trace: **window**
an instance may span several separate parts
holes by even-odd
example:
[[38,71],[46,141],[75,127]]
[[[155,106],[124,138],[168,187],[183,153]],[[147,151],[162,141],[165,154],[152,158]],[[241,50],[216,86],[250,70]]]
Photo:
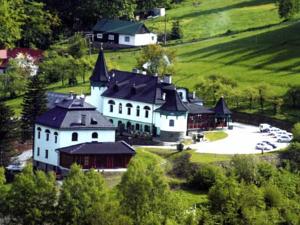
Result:
[[98,133],[97,132],[93,132],[92,134],[92,138],[95,139],[99,138],[98,137]]
[[103,34],[102,33],[98,33],[97,36],[98,39],[102,39],[103,38]]
[[113,41],[114,39],[114,35],[108,35],[108,40],[109,40]]
[[175,123],[174,120],[169,120],[169,125],[170,127],[174,127]]
[[139,131],[140,129],[140,125],[138,124],[136,124],[136,130]]
[[122,105],[123,104],[119,103],[119,114],[122,114]]
[[130,42],[130,37],[129,36],[125,36],[125,42]]
[[89,164],[89,158],[90,157],[86,156],[84,158],[84,166],[88,166]]
[[148,118],[149,117],[149,113],[150,107],[146,106],[144,107],[145,113],[145,118]]
[[136,116],[139,117],[140,115],[140,106],[137,106],[136,111]]
[[50,131],[48,129],[44,132],[46,132],[46,141],[49,141],[50,133]]
[[41,128],[39,127],[37,128],[38,132],[38,139],[40,139],[41,135]]
[[131,129],[132,127],[131,123],[128,121],[127,124],[127,129]]
[[72,132],[72,141],[78,141],[78,133],[74,132],[73,134]]
[[54,132],[55,143],[57,143],[58,139],[58,133],[56,132]]
[[40,148],[38,146],[37,151],[37,156],[40,156]]
[[113,124],[113,120],[111,119],[108,120]]
[[132,104],[128,103],[126,104],[127,110],[127,114],[130,115],[131,115],[131,112]]
[[113,100],[109,100],[108,103],[110,106],[110,112],[113,112],[113,110],[115,103]]
[[154,36],[151,37],[154,42]]
[[45,150],[45,158],[48,159],[48,150]]
[[150,127],[147,125],[144,126],[144,131],[146,132],[150,132]]

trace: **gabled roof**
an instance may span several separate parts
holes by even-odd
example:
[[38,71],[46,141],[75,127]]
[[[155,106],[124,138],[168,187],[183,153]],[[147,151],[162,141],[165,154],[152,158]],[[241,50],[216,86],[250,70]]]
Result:
[[177,112],[187,112],[188,110],[181,100],[178,93],[173,85],[169,85],[171,86],[168,86],[163,89],[166,94],[165,103],[158,109],[157,109],[158,111]]
[[98,83],[96,82],[104,83],[108,82],[109,78],[108,72],[104,55],[103,50],[101,49],[98,55],[98,56],[93,72],[91,78],[90,76],[90,81]]
[[207,108],[201,105],[200,105],[193,103],[184,103],[184,104],[188,110],[189,113],[192,114],[214,114],[214,111]]
[[93,27],[93,31],[96,31],[106,33],[114,33],[121,34],[134,35],[142,32],[143,30],[149,32],[148,30],[143,23],[130,21],[120,20],[112,20],[105,19],[98,21],[96,25]]
[[228,107],[227,106],[226,101],[225,103],[224,97],[221,97],[217,103],[214,109],[214,110],[217,115],[228,115],[232,114]]
[[89,129],[110,130],[114,130],[115,128],[102,114],[97,111],[95,107],[88,104],[79,99],[65,99],[59,103],[53,108],[43,114],[36,119],[36,124],[37,124],[57,129],[65,129],[72,130]]
[[135,150],[129,145],[125,142],[124,141],[120,141],[118,142],[91,142],[74,145],[62,148],[57,149],[58,151],[69,154],[73,154],[78,155],[78,154],[83,155],[94,154],[92,155],[113,154],[120,154],[133,155],[135,154]]

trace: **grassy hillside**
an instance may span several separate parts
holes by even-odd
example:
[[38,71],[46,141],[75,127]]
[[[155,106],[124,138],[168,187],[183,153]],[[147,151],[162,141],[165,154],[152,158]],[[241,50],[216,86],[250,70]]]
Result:
[[[167,30],[170,32],[173,20],[179,20],[184,34],[184,40],[188,40],[211,37],[231,31],[239,31],[251,28],[264,26],[272,24],[276,24],[280,22],[277,12],[277,8],[273,0],[203,0],[199,1],[191,0],[187,0],[182,3],[167,11]],[[158,18],[146,21],[147,26],[156,32],[163,33],[165,25],[165,18]]]

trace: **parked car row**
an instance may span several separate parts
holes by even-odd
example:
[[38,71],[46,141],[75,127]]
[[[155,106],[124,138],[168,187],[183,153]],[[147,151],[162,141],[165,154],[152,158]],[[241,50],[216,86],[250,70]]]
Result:
[[258,150],[270,150],[274,149],[278,147],[276,143],[288,143],[292,141],[293,137],[292,133],[286,131],[276,127],[272,127],[271,125],[267,124],[260,124],[259,127],[259,129],[261,133],[265,133],[270,137],[276,140],[272,141],[263,141],[259,143],[257,143],[256,148]]

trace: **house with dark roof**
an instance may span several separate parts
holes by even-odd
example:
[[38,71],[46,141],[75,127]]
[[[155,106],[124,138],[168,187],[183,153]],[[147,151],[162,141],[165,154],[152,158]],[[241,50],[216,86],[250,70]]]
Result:
[[227,126],[230,119],[231,113],[227,107],[223,97],[213,110],[205,107],[202,100],[193,93],[189,92],[188,88],[176,87],[172,82],[172,78],[169,74],[161,78],[156,75],[147,75],[140,73],[115,70],[107,71],[103,49],[99,53],[97,61],[90,80],[91,84],[91,95],[86,98],[87,102],[95,106],[99,112],[108,119],[114,126],[118,127],[118,131],[125,130],[129,132],[145,132],[158,137],[163,141],[168,142],[176,142],[181,140],[191,131],[205,130],[213,128],[217,126]]
[[[134,149],[124,142],[115,142],[115,135],[116,127],[110,122],[92,105],[86,103],[84,98],[80,98],[72,94],[68,96],[61,95],[52,103],[48,105],[50,109],[36,119],[34,131],[33,158],[35,167],[46,171],[51,170],[58,172],[66,171],[70,168],[71,164],[76,163],[80,165],[85,169],[95,168],[96,169],[107,169],[126,168],[131,158],[135,153]],[[54,93],[49,93],[47,98],[55,99]]]
[[143,23],[139,22],[120,20],[115,20],[103,19],[98,21],[96,25],[93,28],[94,40],[95,42],[108,43],[116,44],[122,46],[143,46],[151,44],[157,44],[157,35],[149,31],[149,30]]

